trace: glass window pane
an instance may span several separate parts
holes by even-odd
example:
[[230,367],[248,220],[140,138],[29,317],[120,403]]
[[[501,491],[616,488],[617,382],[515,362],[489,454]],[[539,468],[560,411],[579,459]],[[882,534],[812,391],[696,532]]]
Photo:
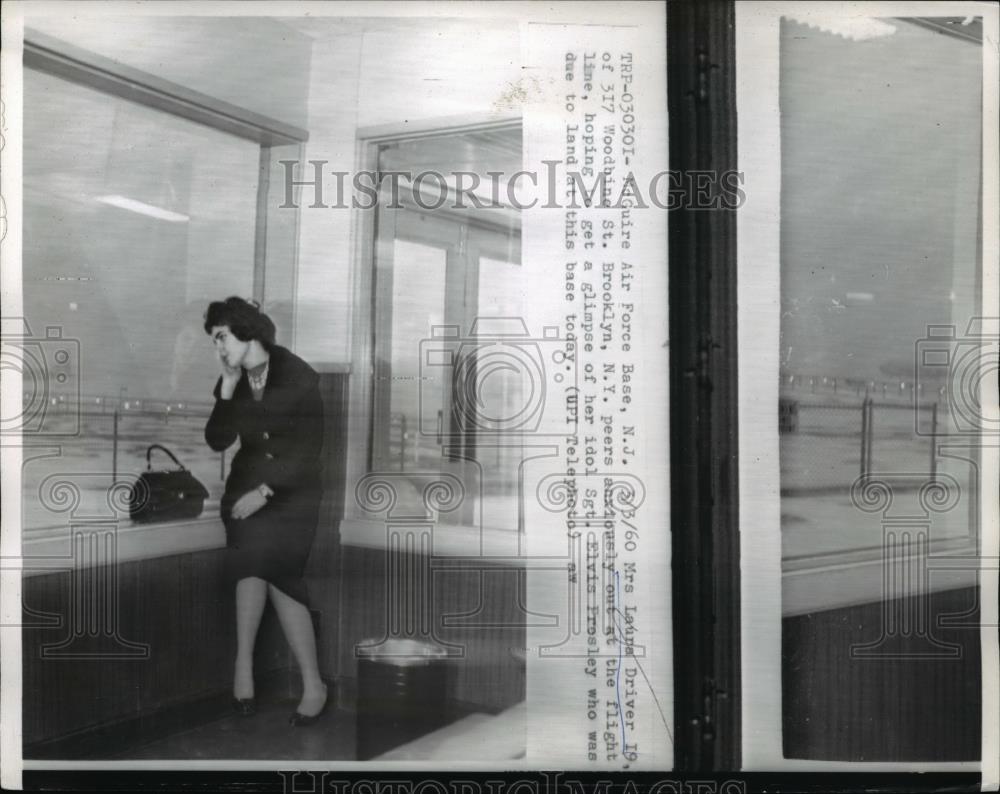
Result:
[[[430,474],[452,477],[462,484],[461,507],[438,515],[438,522],[485,529],[517,530],[520,525],[520,491],[517,478],[524,455],[519,432],[505,432],[531,398],[531,372],[524,371],[521,346],[503,343],[505,330],[497,331],[497,323],[521,322],[524,301],[517,214],[510,208],[473,210],[471,201],[463,209],[425,210],[406,188],[399,193],[399,208],[380,207],[376,263],[376,370],[372,437],[374,470],[408,474],[394,479],[397,501],[422,514],[423,490]],[[479,174],[509,166],[520,158],[520,129],[448,134],[382,145],[378,158],[381,170],[413,171],[430,167],[449,172],[457,155],[464,169]]]
[[995,326],[975,319],[996,316],[996,291],[988,290],[991,195],[995,195],[996,171],[983,170],[984,143],[993,133],[987,98],[995,75],[996,16],[890,17],[843,4],[737,4],[736,20],[740,165],[757,191],[741,210],[739,261],[742,761],[746,769],[846,770],[924,771],[987,770],[983,726],[995,722],[980,659],[991,633],[981,625],[992,594],[982,550],[993,534],[978,518],[996,487],[980,479],[993,465],[989,409],[983,411],[974,387],[995,388]]
[[948,365],[918,359],[927,344],[947,352],[949,341],[927,339],[930,325],[953,330],[958,346],[979,306],[980,213],[981,47],[902,20],[868,20],[868,27],[849,36],[820,31],[803,22],[787,19],[782,22],[780,83],[782,170],[780,439],[783,555],[787,559],[849,549],[880,547],[883,541],[880,517],[857,509],[851,487],[861,478],[890,478],[897,499],[914,498],[926,480],[956,485],[964,495],[958,508],[933,516],[932,540],[967,537],[971,531],[969,488],[975,457],[950,441],[946,450],[940,448],[941,437],[961,421],[961,397],[947,388]]
[[[259,146],[174,116],[32,70],[24,70],[24,313],[31,332],[36,337],[57,326],[62,338],[78,345],[79,359],[69,364],[68,380],[43,397],[52,403],[54,430],[67,433],[79,421],[79,435],[60,438],[61,455],[31,463],[24,468],[26,529],[59,524],[60,518],[41,506],[37,489],[50,472],[87,472],[78,484],[98,497],[110,483],[116,462],[118,476],[143,472],[147,445],[158,442],[171,449],[210,490],[210,503],[222,492],[223,461],[204,442],[203,431],[219,366],[201,322],[209,301],[232,295],[251,296],[253,285],[254,241]],[[209,503],[202,515],[216,514]],[[116,445],[114,413],[119,413]],[[174,467],[164,459],[156,467]]]
[[441,441],[433,432],[442,422],[445,382],[438,378],[421,379],[421,341],[431,338],[433,326],[442,326],[445,321],[445,307],[446,249],[396,238],[394,242],[392,286],[391,369],[390,430],[380,467],[395,471],[418,471],[439,466],[441,461]]

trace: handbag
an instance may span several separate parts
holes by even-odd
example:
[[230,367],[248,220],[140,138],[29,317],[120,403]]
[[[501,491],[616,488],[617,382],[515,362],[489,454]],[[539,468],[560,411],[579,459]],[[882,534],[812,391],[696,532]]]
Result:
[[[169,450],[158,444],[152,444],[146,449],[147,471],[142,473],[130,492],[129,513],[132,520],[138,522],[170,521],[195,518],[201,514],[208,492],[204,485],[187,470]],[[152,471],[151,454],[155,448],[167,454],[180,469]]]

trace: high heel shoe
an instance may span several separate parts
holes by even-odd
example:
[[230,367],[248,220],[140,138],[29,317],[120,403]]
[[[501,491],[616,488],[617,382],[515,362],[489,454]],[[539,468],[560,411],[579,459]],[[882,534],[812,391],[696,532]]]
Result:
[[256,714],[256,702],[254,697],[246,698],[239,698],[233,697],[232,704],[234,711],[243,716],[251,716]]
[[328,687],[324,687],[326,695],[323,705],[320,710],[314,715],[304,715],[296,710],[289,718],[289,724],[293,727],[305,727],[314,724],[324,715],[328,708],[331,699]]

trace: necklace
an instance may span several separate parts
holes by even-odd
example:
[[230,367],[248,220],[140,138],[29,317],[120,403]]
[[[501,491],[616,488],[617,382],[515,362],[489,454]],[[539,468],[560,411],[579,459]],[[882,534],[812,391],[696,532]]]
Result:
[[260,391],[264,387],[268,371],[268,362],[265,361],[264,363],[246,371],[252,388],[256,391]]

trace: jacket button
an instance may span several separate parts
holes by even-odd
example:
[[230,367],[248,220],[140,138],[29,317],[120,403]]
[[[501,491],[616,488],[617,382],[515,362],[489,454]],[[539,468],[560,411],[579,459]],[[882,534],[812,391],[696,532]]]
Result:
[[265,453],[265,457],[270,460],[274,458],[274,456],[273,454],[268,452],[269,453]]
[[263,440],[269,440],[270,437],[268,431],[267,433],[266,431],[262,433],[262,436]]

